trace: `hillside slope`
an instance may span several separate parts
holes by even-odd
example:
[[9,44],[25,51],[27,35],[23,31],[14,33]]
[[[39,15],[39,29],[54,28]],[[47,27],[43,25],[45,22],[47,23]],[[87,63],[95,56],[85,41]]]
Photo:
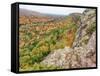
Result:
[[50,53],[41,63],[48,65],[52,65],[55,66],[53,65],[60,67],[64,69],[73,68],[80,68],[91,67],[95,67],[96,65],[96,18],[95,14],[96,16],[95,10],[91,9],[88,9],[84,11],[81,17],[81,18],[77,31],[75,39],[73,43],[72,48],[66,47],[63,49],[55,50],[55,51]]

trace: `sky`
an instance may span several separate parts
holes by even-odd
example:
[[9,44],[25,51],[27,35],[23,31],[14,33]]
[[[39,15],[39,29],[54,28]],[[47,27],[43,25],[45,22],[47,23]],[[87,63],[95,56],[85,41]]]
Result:
[[37,5],[39,6],[35,5],[21,5],[20,3],[19,8],[21,8],[31,10],[42,13],[50,14],[63,15],[67,15],[71,13],[76,13],[74,12],[78,13],[82,13],[85,9],[86,8],[79,8],[65,7],[60,7],[46,6],[41,6]]

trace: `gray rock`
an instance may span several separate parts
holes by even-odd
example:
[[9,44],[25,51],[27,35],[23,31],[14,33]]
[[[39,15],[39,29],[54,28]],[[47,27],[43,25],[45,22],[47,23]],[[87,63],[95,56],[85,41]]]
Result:
[[[94,26],[95,28],[96,24],[96,18],[95,14],[96,16],[95,9],[88,9],[84,11],[83,14],[84,15],[81,15],[80,25],[76,33],[76,37],[74,42],[73,43],[73,47],[72,45],[73,48],[77,46],[77,47],[82,46],[86,44],[87,44],[86,41],[88,42],[88,39],[89,41],[91,34],[95,31],[91,29],[93,29],[92,26]],[[88,30],[89,32],[90,33],[87,32]],[[88,37],[87,39],[85,38]]]

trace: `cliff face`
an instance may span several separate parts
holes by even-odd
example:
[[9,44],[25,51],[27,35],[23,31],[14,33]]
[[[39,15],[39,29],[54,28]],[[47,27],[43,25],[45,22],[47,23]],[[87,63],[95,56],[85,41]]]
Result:
[[80,22],[78,26],[77,33],[76,31],[76,36],[72,46],[72,48],[65,47],[64,49],[55,50],[55,51],[50,53],[41,63],[43,63],[47,65],[54,65],[59,67],[68,69],[69,68],[78,68],[91,67],[95,67],[96,65],[96,16],[95,16],[96,14],[94,9],[86,9],[83,13],[80,18]]
[[78,30],[77,31],[75,40],[72,47],[81,46],[83,46],[87,44],[89,39],[90,39],[90,38],[92,34],[95,30],[96,26],[96,14],[95,9],[88,9],[86,10],[85,10],[81,16],[81,18]]

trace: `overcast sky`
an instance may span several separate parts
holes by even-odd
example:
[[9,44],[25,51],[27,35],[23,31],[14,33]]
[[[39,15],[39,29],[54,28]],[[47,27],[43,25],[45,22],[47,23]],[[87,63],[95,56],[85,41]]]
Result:
[[21,5],[20,3],[19,8],[21,8],[35,11],[42,13],[52,14],[61,15],[69,15],[67,14],[78,12],[76,13],[81,13],[86,9],[84,8],[79,8],[65,7],[58,7],[48,6],[44,6],[30,5]]

